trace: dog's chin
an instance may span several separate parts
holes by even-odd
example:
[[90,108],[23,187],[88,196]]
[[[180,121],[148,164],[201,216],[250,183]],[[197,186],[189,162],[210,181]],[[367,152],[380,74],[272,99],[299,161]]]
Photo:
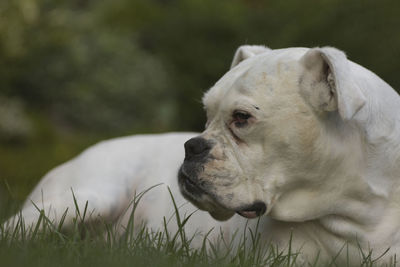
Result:
[[208,212],[215,219],[219,221],[224,221],[230,219],[235,213],[235,211],[230,210],[222,206],[214,201],[206,191],[198,186],[180,170],[178,176],[178,182],[181,192],[185,199],[189,200],[193,204],[200,209]]
[[229,210],[216,210],[212,211],[209,211],[209,214],[215,219],[219,221],[225,221],[231,218],[231,217],[236,213]]
[[229,219],[236,213],[245,218],[249,219],[253,219],[258,217],[266,213],[267,207],[265,203],[261,201],[255,201],[251,204],[241,205],[237,207],[229,208],[218,201],[216,201],[217,197],[214,196],[198,185],[192,179],[187,176],[181,168],[178,175],[178,180],[180,189],[183,196],[201,210],[208,211],[213,218],[220,221],[224,221]]

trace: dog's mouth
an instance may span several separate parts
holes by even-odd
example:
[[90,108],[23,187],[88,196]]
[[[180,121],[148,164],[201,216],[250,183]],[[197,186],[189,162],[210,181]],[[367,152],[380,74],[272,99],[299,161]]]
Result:
[[181,168],[178,174],[178,180],[181,191],[184,197],[197,207],[202,210],[207,211],[215,219],[220,221],[224,221],[230,218],[234,215],[234,212],[222,206],[215,201],[210,194],[203,189],[195,182],[184,173]]
[[243,217],[250,219],[256,218],[262,215],[266,212],[267,208],[266,204],[265,203],[260,201],[256,201],[251,205],[240,209],[236,211],[236,213]]
[[266,212],[267,208],[266,204],[261,201],[255,201],[252,205],[241,206],[237,208],[228,208],[221,204],[211,195],[194,181],[185,173],[181,167],[178,173],[178,179],[182,194],[187,199],[200,209],[207,211],[217,220],[225,220],[231,217],[235,212],[241,216],[249,219],[253,219],[258,217],[262,215]]
[[206,194],[206,192],[201,188],[183,171],[182,167],[181,167],[178,173],[178,180],[180,187],[181,185],[181,190],[185,197],[188,197],[190,201],[194,198],[197,198],[204,194]]

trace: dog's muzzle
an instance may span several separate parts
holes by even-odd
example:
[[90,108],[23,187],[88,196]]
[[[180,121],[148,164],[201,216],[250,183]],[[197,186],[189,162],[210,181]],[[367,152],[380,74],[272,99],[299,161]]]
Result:
[[[209,152],[213,146],[212,142],[201,137],[196,137],[189,140],[184,144],[185,152],[185,158],[178,174],[178,180],[181,191],[185,198],[189,200],[202,209],[204,208],[201,198],[207,195],[215,200],[215,196],[210,195],[210,194],[205,183],[198,178],[199,174],[203,171],[204,165],[208,160],[213,159]],[[235,212],[243,217],[251,219],[262,215],[266,212],[267,208],[265,203],[261,201],[256,201],[250,205],[242,206],[235,209],[229,209],[231,213]]]
[[178,176],[178,180],[183,190],[193,196],[199,196],[205,193],[201,186],[198,177],[199,172],[203,171],[203,166],[206,162],[209,156],[209,153],[212,147],[211,142],[203,138],[199,137],[196,137],[189,140],[184,144],[185,152],[185,158],[183,163],[179,171]]
[[183,164],[181,168],[182,173],[194,184],[199,184],[199,180],[198,177],[199,173],[203,171],[204,165],[211,157],[210,155],[210,151],[212,147],[212,142],[200,137],[196,137],[189,140],[184,144],[185,152],[185,158]]
[[198,184],[191,179],[183,170],[183,166],[180,167],[178,174],[178,182],[181,188],[181,190],[184,195],[184,196],[188,197],[189,193],[192,197],[189,198],[196,197],[200,197],[205,192],[197,185]]

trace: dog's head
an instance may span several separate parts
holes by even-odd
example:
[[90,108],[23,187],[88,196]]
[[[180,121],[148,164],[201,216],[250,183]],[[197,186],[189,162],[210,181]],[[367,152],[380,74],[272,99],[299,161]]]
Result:
[[204,96],[203,101],[207,116],[206,128],[203,133],[185,143],[186,156],[179,172],[179,184],[183,195],[201,209],[209,211],[214,218],[221,220],[229,219],[235,212],[247,218],[254,218],[267,212],[276,219],[290,221],[304,221],[329,213],[345,196],[343,188],[357,176],[355,169],[359,166],[361,141],[357,130],[349,122],[365,103],[365,99],[361,91],[352,81],[350,63],[342,52],[333,48],[294,48],[274,50],[258,46],[243,46],[238,49],[233,60],[232,67]]

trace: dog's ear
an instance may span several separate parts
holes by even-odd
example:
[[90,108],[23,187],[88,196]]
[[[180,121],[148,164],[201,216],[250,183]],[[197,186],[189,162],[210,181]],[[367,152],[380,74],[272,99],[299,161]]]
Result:
[[327,111],[338,111],[343,120],[350,120],[364,105],[366,100],[358,85],[354,82],[349,64],[345,54],[337,49],[328,47],[316,48],[311,49],[301,58],[300,62],[303,66],[303,72],[300,79],[300,91],[302,95],[306,100],[315,110],[320,112]]
[[231,64],[231,69],[237,65],[242,61],[246,59],[254,56],[271,50],[271,49],[265,46],[257,45],[243,45],[238,48],[235,53],[234,56],[233,60]]

